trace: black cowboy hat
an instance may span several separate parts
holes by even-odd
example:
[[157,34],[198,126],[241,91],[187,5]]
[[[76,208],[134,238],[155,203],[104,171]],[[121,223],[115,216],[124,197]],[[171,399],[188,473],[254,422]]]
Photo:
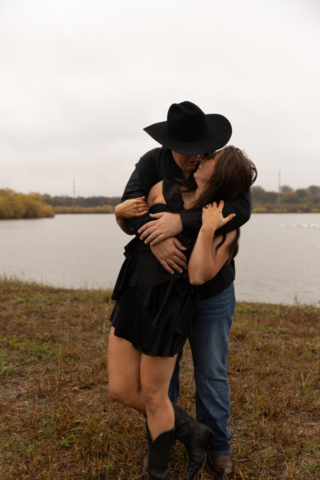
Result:
[[215,151],[226,145],[230,138],[232,133],[232,128],[228,119],[221,115],[217,114],[205,114],[199,107],[188,101],[177,104],[172,104],[168,110],[167,121],[154,124],[143,129],[156,141],[172,150],[185,155],[196,155]]

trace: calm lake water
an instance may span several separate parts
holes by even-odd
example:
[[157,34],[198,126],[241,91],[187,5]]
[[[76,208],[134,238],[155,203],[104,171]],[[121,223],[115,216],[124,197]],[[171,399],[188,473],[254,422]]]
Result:
[[[120,230],[113,215],[92,214],[58,215],[53,219],[0,220],[0,275],[10,277],[14,276],[25,280],[29,279],[48,284],[70,288],[86,287],[91,288],[109,288],[113,286],[123,260],[124,245],[131,239]],[[253,214],[249,223],[241,229],[240,251],[236,259],[236,294],[237,300],[292,304],[296,302],[316,304],[320,307],[320,214]]]

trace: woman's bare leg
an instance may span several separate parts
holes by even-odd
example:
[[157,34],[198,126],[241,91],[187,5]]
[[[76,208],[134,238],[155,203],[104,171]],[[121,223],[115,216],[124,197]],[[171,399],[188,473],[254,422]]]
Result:
[[175,422],[175,417],[173,407],[168,395],[169,386],[175,365],[177,354],[173,357],[153,357],[141,354],[141,362],[140,373],[142,393],[142,397],[145,403],[148,427],[152,441],[164,432],[173,429]]
[[172,404],[168,396],[169,385],[175,365],[177,354],[173,357],[153,357],[145,355],[140,352],[132,346],[131,342],[114,335],[114,328],[112,327],[110,332],[108,358],[109,383],[110,393],[115,400],[140,412],[147,415],[148,426],[152,441],[160,434],[173,428],[175,423],[174,412]]
[[146,414],[145,403],[141,392],[140,373],[141,352],[134,348],[130,341],[114,336],[114,327],[111,327],[109,339],[108,358],[109,387],[111,396],[120,403],[133,408],[142,413]]

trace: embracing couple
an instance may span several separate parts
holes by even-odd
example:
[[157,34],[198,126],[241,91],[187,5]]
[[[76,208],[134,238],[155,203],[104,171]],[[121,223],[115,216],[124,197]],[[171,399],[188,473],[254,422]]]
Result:
[[[235,275],[234,258],[237,253],[241,226],[249,220],[251,212],[250,187],[258,175],[255,166],[240,149],[226,145],[231,137],[232,129],[230,122],[220,114],[206,114],[192,102],[183,102],[169,107],[167,121],[148,126],[145,131],[163,146],[147,152],[139,161],[125,189],[121,204],[116,207],[115,213],[118,224],[126,233],[136,236],[125,248],[125,258],[116,283],[112,298],[117,301],[112,312],[108,362],[110,395],[116,400],[145,414],[148,453],[143,466],[150,480],[169,480],[171,448],[177,439],[186,446],[189,458],[185,479],[196,479],[205,463],[207,454],[213,472],[219,479],[232,474],[232,463],[230,453],[231,434],[226,430],[230,413],[230,404],[227,372],[228,338],[235,306],[234,281]],[[177,405],[179,390],[179,364],[187,338],[190,343],[193,358],[196,389],[196,420]]]

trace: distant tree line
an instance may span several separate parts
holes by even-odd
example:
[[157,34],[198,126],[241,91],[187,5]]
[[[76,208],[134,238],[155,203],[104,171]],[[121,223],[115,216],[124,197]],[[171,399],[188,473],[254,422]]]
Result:
[[[281,186],[280,196],[278,192],[268,191],[261,187],[252,187],[251,190],[253,208],[262,206],[270,208],[273,206],[283,205],[294,208],[299,206],[307,209],[320,208],[320,187],[313,185],[307,188],[299,188],[295,190],[288,185]],[[122,197],[100,197],[79,197],[75,198],[75,205],[82,207],[101,207],[107,205],[114,207],[120,203]],[[43,197],[46,203],[55,207],[73,207],[74,199],[66,195],[52,197],[44,193]]]
[[287,185],[283,185],[280,190],[280,193],[273,191],[267,191],[259,186],[254,186],[251,188],[253,209],[253,213],[264,213],[273,212],[277,213],[284,212],[320,212],[320,186],[313,185],[305,189],[301,188],[295,190]]
[[0,219],[14,219],[31,218],[54,217],[55,215],[53,208],[45,203],[43,198],[39,194],[35,193],[25,194],[17,193],[10,189],[6,188],[7,189],[0,189]]
[[114,206],[120,203],[120,197],[90,197],[88,198],[78,197],[75,207],[73,204],[73,198],[68,196],[52,197],[49,194],[41,195],[37,193],[24,194],[15,192],[7,188],[5,189],[0,189],[0,219],[15,219],[53,217],[57,214],[90,213],[94,213],[109,214],[114,212]]
[[[287,204],[298,203],[318,204],[320,201],[320,186],[311,186],[305,189],[300,188],[300,189],[295,190],[289,186],[285,185],[280,188],[280,194],[279,198],[281,203]],[[254,186],[251,188],[252,196],[252,200],[254,204],[263,204],[267,203],[274,204],[278,203],[278,192],[264,190],[261,186]]]
[[[120,203],[122,197],[107,197],[103,196],[89,197],[78,197],[75,199],[69,196],[51,196],[47,194],[41,195],[37,193],[24,194],[15,192],[7,188],[8,189],[0,189],[0,219],[6,219],[54,217],[55,213],[61,214],[74,213],[113,213],[114,207]],[[287,185],[281,187],[280,193],[273,191],[267,191],[258,185],[251,188],[252,195],[253,213],[310,212],[320,212],[320,186],[313,185],[305,189],[301,188],[295,190]]]

